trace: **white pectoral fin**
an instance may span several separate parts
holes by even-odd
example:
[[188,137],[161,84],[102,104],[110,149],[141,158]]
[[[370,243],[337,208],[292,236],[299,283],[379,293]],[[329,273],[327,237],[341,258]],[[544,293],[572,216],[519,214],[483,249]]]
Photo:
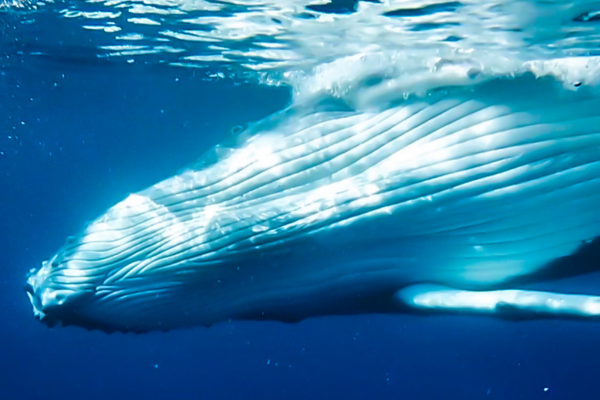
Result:
[[399,290],[394,297],[401,304],[415,310],[437,312],[462,312],[486,314],[492,315],[496,314],[505,316],[513,314],[551,317],[600,318],[600,296],[555,293],[551,292],[526,290],[511,290],[475,291],[459,290],[439,285],[427,284],[417,284]]

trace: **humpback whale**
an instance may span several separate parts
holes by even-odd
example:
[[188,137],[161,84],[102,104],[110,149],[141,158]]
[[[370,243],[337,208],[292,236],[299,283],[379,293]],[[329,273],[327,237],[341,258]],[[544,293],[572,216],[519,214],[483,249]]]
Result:
[[73,325],[106,331],[143,332],[212,324],[233,319],[296,321],[313,316],[370,312],[470,312],[488,315],[522,314],[532,316],[592,318],[600,317],[600,296],[527,289],[522,285],[558,276],[584,273],[571,259],[592,244],[600,234],[600,98],[589,88],[579,87],[568,90],[547,79],[512,78],[483,83],[473,87],[433,91],[425,96],[409,96],[362,109],[333,101],[294,106],[247,127],[228,145],[216,146],[191,167],[116,204],[65,243],[53,257],[29,273],[25,287],[36,316],[48,325]]

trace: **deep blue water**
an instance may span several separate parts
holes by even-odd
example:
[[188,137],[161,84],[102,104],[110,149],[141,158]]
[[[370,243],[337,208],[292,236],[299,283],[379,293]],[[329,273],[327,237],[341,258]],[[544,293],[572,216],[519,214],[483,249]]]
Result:
[[[249,399],[599,399],[598,379],[600,369],[599,324],[573,321],[531,321],[515,322],[486,318],[448,316],[428,317],[401,315],[314,318],[297,324],[258,322],[221,323],[212,327],[140,335],[91,332],[76,328],[47,328],[33,318],[30,304],[22,288],[26,272],[54,253],[67,237],[127,195],[175,173],[229,133],[234,126],[255,120],[284,107],[289,101],[289,90],[235,84],[229,81],[205,81],[199,71],[137,64],[79,63],[75,60],[49,60],[26,57],[7,64],[0,73],[0,251],[2,255],[0,282],[0,399]],[[569,283],[573,285],[589,282],[585,278]]]

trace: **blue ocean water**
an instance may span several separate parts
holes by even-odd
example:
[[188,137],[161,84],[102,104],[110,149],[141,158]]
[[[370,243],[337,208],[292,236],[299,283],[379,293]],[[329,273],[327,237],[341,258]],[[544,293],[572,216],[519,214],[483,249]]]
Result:
[[[593,399],[598,397],[597,378],[600,362],[597,352],[600,325],[591,322],[550,320],[517,322],[489,318],[458,316],[368,315],[309,319],[295,324],[268,322],[226,322],[209,327],[139,335],[91,331],[75,328],[47,328],[33,318],[30,304],[22,288],[26,272],[54,253],[67,237],[127,195],[174,174],[234,129],[285,107],[292,101],[292,89],[286,86],[276,87],[232,79],[214,79],[202,69],[183,68],[143,59],[106,59],[94,57],[77,23],[63,23],[41,12],[25,25],[21,14],[1,13],[0,66],[0,187],[1,255],[0,390],[0,399],[258,399]],[[569,289],[594,284],[590,277],[568,280]],[[80,45],[61,45],[65,38],[77,37]]]

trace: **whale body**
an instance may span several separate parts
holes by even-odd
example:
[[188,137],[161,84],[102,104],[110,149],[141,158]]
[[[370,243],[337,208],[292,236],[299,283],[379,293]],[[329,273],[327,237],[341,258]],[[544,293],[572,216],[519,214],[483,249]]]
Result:
[[[260,319],[295,321],[317,315],[369,312],[441,311],[469,311],[493,314],[509,308],[532,314],[593,318],[600,315],[600,299],[595,296],[518,289],[521,281],[541,279],[556,261],[575,254],[600,235],[600,99],[592,91],[563,89],[542,80],[528,83],[535,88],[516,97],[519,80],[402,99],[377,109],[357,111],[349,107],[318,107],[292,108],[249,127],[231,147],[218,146],[196,165],[115,205],[65,244],[42,268],[30,272],[25,286],[37,317],[50,325],[58,323],[105,330],[141,332],[210,324],[233,319]],[[566,264],[564,275],[579,273],[576,267]]]

